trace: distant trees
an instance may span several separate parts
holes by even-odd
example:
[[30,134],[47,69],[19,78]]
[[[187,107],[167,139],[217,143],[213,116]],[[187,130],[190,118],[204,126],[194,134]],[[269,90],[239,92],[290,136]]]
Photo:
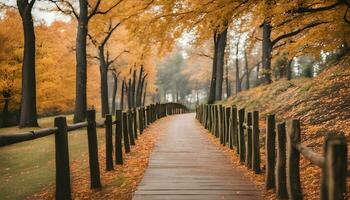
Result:
[[162,94],[162,98],[165,102],[167,99],[167,95],[171,95],[171,99],[176,102],[180,102],[185,99],[186,95],[190,93],[188,82],[187,78],[183,74],[183,70],[185,66],[184,58],[178,50],[176,53],[170,54],[164,62],[159,64],[158,67],[157,80],[157,84],[160,88],[159,89]]

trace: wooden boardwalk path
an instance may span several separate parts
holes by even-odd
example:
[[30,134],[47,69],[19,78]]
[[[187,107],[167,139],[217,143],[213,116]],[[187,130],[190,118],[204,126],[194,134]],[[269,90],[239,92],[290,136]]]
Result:
[[166,200],[170,199],[183,200],[217,200],[215,199],[252,200],[261,199],[260,194],[253,184],[242,176],[241,172],[234,170],[228,157],[222,152],[216,149],[214,145],[201,133],[200,125],[195,119],[194,114],[174,115],[167,123],[165,132],[157,143],[153,153],[150,158],[149,166],[145,173],[144,177],[133,197],[134,200]]

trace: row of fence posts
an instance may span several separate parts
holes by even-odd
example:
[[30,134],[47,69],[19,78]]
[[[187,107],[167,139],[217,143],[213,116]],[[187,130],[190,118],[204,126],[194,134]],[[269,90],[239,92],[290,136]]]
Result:
[[[294,200],[298,200],[303,198],[300,180],[300,153],[308,160],[322,169],[321,178],[321,199],[326,200],[331,200],[346,199],[346,177],[348,176],[347,161],[347,149],[346,138],[341,134],[329,134],[325,139],[323,157],[313,152],[308,147],[301,145],[301,132],[299,120],[292,120],[288,122],[287,127],[285,122],[276,124],[275,115],[267,115],[266,120],[265,153],[266,157],[265,184],[266,189],[275,189],[277,198],[288,198]],[[227,145],[232,149],[236,149],[240,162],[256,173],[261,173],[260,162],[260,151],[259,132],[259,111],[246,112],[244,108],[237,110],[236,106],[225,107],[221,105],[211,104],[200,105],[196,109],[196,117],[202,125],[212,133],[216,137],[220,139],[220,144]]]
[[221,105],[212,105],[203,105],[199,106],[196,110],[196,117],[204,126],[207,129],[216,137],[219,138],[221,145],[227,146],[231,149],[235,149],[239,156],[240,162],[245,164],[249,168],[253,169],[256,173],[260,173],[260,159],[259,130],[259,111],[250,112],[246,113],[244,109],[237,110],[236,106],[229,107],[225,107]]
[[[113,159],[113,147],[115,153],[115,164],[119,165],[123,165],[123,145],[125,153],[131,152],[131,146],[136,144],[135,139],[138,139],[138,131],[141,135],[145,129],[152,123],[159,119],[168,115],[179,114],[189,111],[183,105],[175,103],[166,103],[162,104],[158,103],[143,107],[135,108],[126,111],[116,110],[115,115],[115,121],[113,121],[112,115],[107,114],[103,124],[97,124],[96,119],[96,114],[95,110],[89,110],[87,114],[87,122],[74,125],[80,128],[87,127],[88,148],[90,172],[90,189],[101,188],[100,172],[98,155],[97,126],[101,125],[105,127],[105,136],[106,170],[109,171],[114,169]],[[69,165],[68,130],[67,122],[65,116],[60,116],[55,118],[55,126],[58,130],[55,134],[55,147],[56,169],[56,199],[61,200],[71,199],[70,165]],[[115,145],[113,146],[113,126],[115,123]]]

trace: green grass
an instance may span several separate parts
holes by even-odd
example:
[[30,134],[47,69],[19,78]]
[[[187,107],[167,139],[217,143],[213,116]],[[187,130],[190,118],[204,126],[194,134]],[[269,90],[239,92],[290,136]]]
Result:
[[[55,183],[55,157],[54,136],[53,135],[26,142],[16,144],[0,148],[0,196],[2,200],[23,199],[47,187],[53,186]],[[74,132],[70,132],[68,136],[70,161],[79,160],[82,153],[88,153],[86,129],[82,129]],[[16,126],[11,128],[0,129],[0,134],[12,134],[32,130],[34,128],[18,129]],[[41,127],[48,127],[53,126],[53,117],[40,119],[39,123]],[[98,132],[98,139],[100,147],[104,142],[104,129],[100,129]],[[79,163],[79,167],[89,166],[87,162],[85,163]],[[66,117],[70,123],[71,121],[71,116]]]

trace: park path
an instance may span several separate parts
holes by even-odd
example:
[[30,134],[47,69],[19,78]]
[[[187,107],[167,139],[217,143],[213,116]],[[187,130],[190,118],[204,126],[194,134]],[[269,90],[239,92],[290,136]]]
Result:
[[200,131],[204,131],[196,120],[194,114],[183,114],[181,115],[171,116],[169,120],[165,120],[166,126],[165,131],[157,142],[153,152],[151,155],[149,165],[141,182],[133,196],[133,200],[166,200],[170,199],[183,200],[217,200],[215,199],[252,200],[260,199],[260,194],[253,184],[242,176],[242,172],[234,169],[227,155],[216,149],[214,145]]

